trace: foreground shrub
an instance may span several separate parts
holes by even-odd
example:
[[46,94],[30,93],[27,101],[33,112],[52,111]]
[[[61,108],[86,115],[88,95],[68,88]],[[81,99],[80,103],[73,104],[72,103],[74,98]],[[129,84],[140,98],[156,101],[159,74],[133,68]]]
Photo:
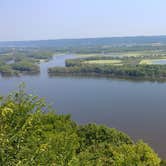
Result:
[[[14,92],[5,98],[1,97],[0,100],[0,165],[5,166],[41,165],[76,166],[111,166],[109,165],[118,166],[156,166],[160,165],[160,159],[157,155],[148,145],[143,142],[134,143],[127,135],[115,129],[113,129],[103,126],[99,126],[94,124],[90,124],[83,126],[79,126],[71,120],[69,115],[58,115],[47,107],[44,101],[36,96],[29,95],[25,93],[24,89],[20,88],[18,92]],[[163,160],[162,164],[164,164]]]

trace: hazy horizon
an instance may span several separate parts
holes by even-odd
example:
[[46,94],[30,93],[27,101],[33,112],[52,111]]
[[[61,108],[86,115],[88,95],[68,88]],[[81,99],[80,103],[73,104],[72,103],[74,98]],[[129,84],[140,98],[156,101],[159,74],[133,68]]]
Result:
[[36,41],[44,41],[59,40],[75,40],[79,39],[77,40],[81,39],[79,40],[84,39],[95,39],[110,38],[128,38],[132,37],[130,38],[141,37],[166,37],[166,35],[134,35],[136,36],[132,35],[130,36],[109,36],[105,37],[107,36],[103,37],[85,37],[81,38],[83,37],[78,38],[80,37],[76,38],[63,38],[49,39],[33,39],[25,40],[27,39],[23,40],[0,40],[0,42],[29,42],[33,41],[31,42]]
[[115,37],[142,36],[161,36],[166,35],[166,23],[164,20],[166,13],[165,11],[166,1],[162,0],[145,0],[135,0],[134,2],[131,0],[122,1],[106,0],[101,1],[97,0],[87,1],[89,0],[69,0],[71,1],[63,0],[60,1],[56,0],[35,0],[37,1],[31,0],[17,0],[13,1],[7,0],[0,0],[0,20],[1,24],[0,37],[0,41],[21,41],[44,40],[71,39]]

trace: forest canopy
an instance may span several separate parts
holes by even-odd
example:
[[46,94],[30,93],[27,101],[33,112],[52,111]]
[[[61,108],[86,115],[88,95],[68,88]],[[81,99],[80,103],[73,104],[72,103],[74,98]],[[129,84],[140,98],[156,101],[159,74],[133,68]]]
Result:
[[0,165],[6,166],[10,165],[14,166],[15,165],[42,165],[79,166],[100,166],[104,165],[123,166],[156,166],[160,165],[161,160],[151,147],[142,141],[134,142],[129,136],[122,132],[115,129],[100,125],[93,124],[79,125],[70,118],[70,115],[57,115],[54,110],[47,105],[44,100],[30,94],[27,94],[22,85],[18,91],[11,93],[6,97],[0,97],[0,125],[1,123],[0,132]]

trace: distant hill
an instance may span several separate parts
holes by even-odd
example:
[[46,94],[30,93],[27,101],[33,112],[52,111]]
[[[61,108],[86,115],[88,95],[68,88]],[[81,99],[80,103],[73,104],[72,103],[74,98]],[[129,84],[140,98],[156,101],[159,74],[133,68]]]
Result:
[[96,46],[114,45],[133,44],[148,44],[157,43],[166,44],[166,36],[137,36],[135,37],[120,37],[102,38],[94,38],[76,39],[65,39],[49,40],[45,40],[27,41],[16,41],[0,42],[0,47],[58,47],[62,48],[67,47],[77,47]]

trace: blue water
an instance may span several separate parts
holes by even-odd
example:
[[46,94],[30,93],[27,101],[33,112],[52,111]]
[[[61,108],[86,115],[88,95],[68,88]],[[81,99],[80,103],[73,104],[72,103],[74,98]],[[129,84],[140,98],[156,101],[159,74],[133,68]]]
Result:
[[166,59],[161,59],[163,60],[155,60],[151,63],[153,64],[160,65],[165,65],[166,63]]
[[73,58],[72,54],[71,55],[55,56],[50,62],[41,62],[40,66],[41,70],[41,73],[37,75],[16,77],[0,77],[0,94],[5,95],[18,87],[19,83],[24,82],[26,83],[28,92],[30,92],[41,97],[45,97],[47,102],[51,103],[59,114],[71,114],[73,120],[74,120],[81,124],[91,122],[102,124],[119,129],[127,133],[135,140],[142,139],[150,144],[161,156],[166,158],[166,143],[165,145],[166,136],[166,83],[152,82],[144,81],[146,82],[131,81],[107,78],[77,77],[49,77],[47,73],[47,68],[54,66],[64,66],[65,58]]

